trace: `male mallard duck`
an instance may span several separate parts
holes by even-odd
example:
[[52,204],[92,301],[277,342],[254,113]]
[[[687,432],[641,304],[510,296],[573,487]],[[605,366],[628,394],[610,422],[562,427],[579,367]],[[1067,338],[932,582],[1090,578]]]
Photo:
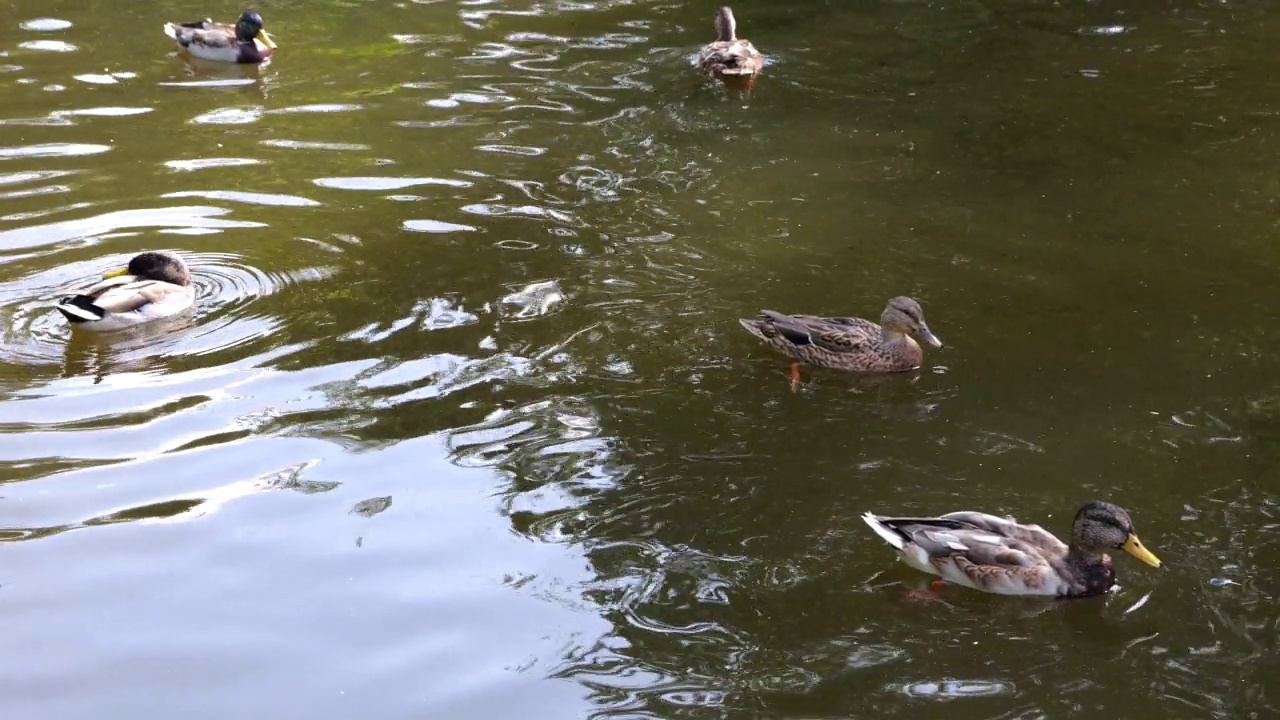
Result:
[[207,60],[248,64],[262,63],[272,55],[276,45],[263,27],[263,19],[259,13],[251,10],[243,13],[234,26],[214,22],[210,19],[187,23],[165,23],[164,32],[193,56]]
[[718,9],[715,18],[717,40],[703,47],[699,54],[699,64],[705,72],[718,76],[752,76],[760,72],[763,66],[762,56],[749,40],[736,38],[736,22],[731,9],[727,6],[723,6]]
[[1022,525],[1012,520],[972,511],[953,512],[936,518],[888,518],[866,513],[862,517],[877,534],[900,552],[903,561],[913,568],[942,577],[945,581],[982,591],[1004,595],[1078,597],[1107,593],[1115,584],[1115,573],[1106,550],[1121,549],[1153,567],[1161,567],[1161,561],[1140,543],[1127,512],[1112,503],[1094,501],[1083,506],[1074,517],[1070,546],[1037,525]]
[[[765,309],[759,318],[738,320],[746,330],[789,357],[816,366],[840,370],[874,372],[896,372],[916,369],[924,358],[920,345],[907,334],[914,333],[937,348],[943,344],[927,327],[920,305],[912,298],[901,296],[889,300],[878,324],[856,317],[821,317],[809,315],[786,315]],[[792,389],[799,381],[799,362],[792,362]]]
[[130,260],[128,266],[105,272],[102,281],[75,295],[62,298],[56,307],[70,323],[95,331],[116,330],[175,315],[192,307],[195,298],[188,267],[180,257],[170,251],[143,252]]

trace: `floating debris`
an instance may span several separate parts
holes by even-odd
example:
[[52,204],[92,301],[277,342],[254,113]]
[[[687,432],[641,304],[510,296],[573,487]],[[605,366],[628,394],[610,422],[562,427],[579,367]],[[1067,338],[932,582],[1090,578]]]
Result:
[[1149,591],[1137,601],[1123,612],[1122,615],[1127,615],[1137,610],[1145,605],[1149,600],[1152,594],[1153,593]]

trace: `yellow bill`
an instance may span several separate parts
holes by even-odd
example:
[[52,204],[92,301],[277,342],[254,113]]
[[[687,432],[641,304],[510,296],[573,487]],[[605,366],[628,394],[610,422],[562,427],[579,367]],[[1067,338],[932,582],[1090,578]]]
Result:
[[1122,546],[1122,549],[1143,562],[1153,567],[1160,567],[1162,564],[1158,557],[1144,547],[1138,537],[1134,534],[1129,534],[1125,542]]
[[261,40],[265,45],[273,50],[277,48],[276,44],[270,36],[265,30],[260,30],[257,35],[257,39]]
[[103,279],[105,280],[110,279],[124,275],[128,273],[128,267],[122,267],[110,270],[103,273]]

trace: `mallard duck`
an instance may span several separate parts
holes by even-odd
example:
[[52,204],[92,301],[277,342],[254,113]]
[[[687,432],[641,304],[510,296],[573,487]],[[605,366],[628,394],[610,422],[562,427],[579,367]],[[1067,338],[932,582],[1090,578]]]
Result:
[[703,47],[699,54],[699,64],[704,71],[713,75],[734,77],[753,76],[760,72],[763,66],[762,56],[749,40],[736,38],[736,23],[732,10],[727,6],[722,6],[717,11],[715,18],[717,40]]
[[261,14],[251,10],[243,13],[234,26],[214,22],[210,19],[186,23],[165,23],[164,28],[165,33],[193,56],[207,60],[248,64],[262,63],[270,57],[277,46],[264,29]]
[[866,513],[862,518],[877,534],[901,553],[902,560],[913,568],[942,577],[946,581],[985,592],[1003,595],[1081,597],[1103,594],[1115,586],[1115,573],[1106,551],[1120,548],[1152,567],[1161,567],[1161,561],[1141,544],[1128,513],[1118,505],[1097,501],[1085,504],[1074,517],[1070,546],[1037,525],[1022,525],[1015,521],[973,511],[954,512],[935,518],[888,518]]
[[132,258],[127,266],[104,273],[103,280],[78,294],[62,298],[55,307],[72,324],[94,331],[108,331],[121,329],[172,316],[191,308],[195,298],[188,267],[178,255],[168,251],[143,252]]
[[[764,309],[760,317],[738,320],[744,328],[774,349],[796,360],[816,366],[840,370],[871,372],[899,372],[919,368],[924,355],[919,345],[908,333],[915,333],[935,347],[942,347],[942,343],[927,327],[920,305],[912,298],[901,296],[889,300],[882,314],[880,325],[857,317],[823,317],[808,315],[787,315]],[[792,390],[799,380],[799,362],[792,362]]]

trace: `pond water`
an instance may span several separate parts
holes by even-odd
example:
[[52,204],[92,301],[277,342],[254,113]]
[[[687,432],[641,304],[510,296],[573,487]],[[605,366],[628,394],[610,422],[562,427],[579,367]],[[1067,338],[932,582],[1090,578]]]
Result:
[[[0,715],[15,718],[784,718],[1268,718],[1278,705],[1275,547],[1280,536],[1280,388],[1275,325],[1280,263],[1276,168],[1280,11],[1248,2],[758,2],[736,6],[740,32],[769,56],[765,75],[744,95],[699,77],[689,58],[712,34],[713,3],[539,0],[273,2],[259,6],[280,51],[266,68],[191,66],[160,32],[163,21],[236,16],[237,5],[14,0],[0,10],[0,602]],[[992,597],[949,586],[937,596],[860,522],[862,512],[932,514],[967,508],[1013,515],[1065,535],[1076,507],[1096,497],[1124,505],[1165,570],[1117,557],[1121,588],[1108,597],[1068,602]],[[759,309],[873,317],[896,294],[916,296],[946,348],[928,351],[921,371],[874,380],[806,368],[798,393],[788,389],[788,363],[738,327]],[[132,255],[156,247],[181,251],[194,270],[200,304],[190,320],[110,338],[70,331],[51,302]]]

